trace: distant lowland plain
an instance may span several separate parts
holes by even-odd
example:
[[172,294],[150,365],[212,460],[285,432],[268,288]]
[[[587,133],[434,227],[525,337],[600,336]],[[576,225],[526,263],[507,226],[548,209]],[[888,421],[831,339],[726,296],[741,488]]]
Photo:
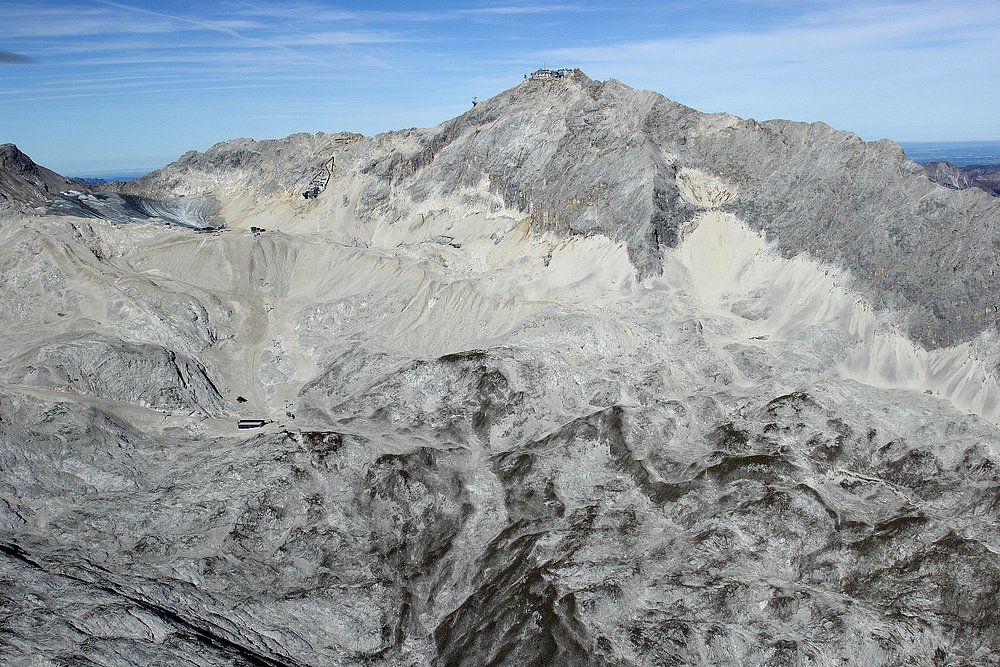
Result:
[[897,142],[904,150],[908,158],[920,164],[933,161],[947,161],[957,166],[962,167],[975,164],[982,165],[1000,164],[1000,141],[967,141],[955,142],[911,141],[905,142]]

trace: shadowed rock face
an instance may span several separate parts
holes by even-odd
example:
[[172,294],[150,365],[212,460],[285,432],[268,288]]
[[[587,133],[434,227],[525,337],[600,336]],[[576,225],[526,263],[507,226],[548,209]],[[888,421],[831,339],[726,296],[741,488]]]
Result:
[[969,165],[961,169],[971,176],[976,187],[984,190],[996,196],[1000,196],[1000,165]]
[[[47,196],[60,215],[7,213],[0,230],[0,654],[10,665],[537,666],[996,664],[999,648],[1000,387],[994,314],[989,312],[997,199],[935,185],[889,141],[869,143],[825,126],[701,114],[661,96],[573,73],[555,82],[527,81],[439,127],[366,137],[346,133],[220,143],[131,182]],[[151,202],[227,225],[209,232],[143,222],[131,209],[167,219]],[[237,419],[270,422],[240,431]]]
[[29,210],[31,205],[43,203],[53,193],[57,193],[79,184],[75,181],[63,177],[50,170],[36,164],[12,143],[0,144],[0,216],[6,214],[23,213]]
[[994,196],[1000,196],[1000,165],[970,165],[963,167],[959,167],[947,161],[931,161],[922,165],[931,180],[950,188],[957,189],[979,188]]

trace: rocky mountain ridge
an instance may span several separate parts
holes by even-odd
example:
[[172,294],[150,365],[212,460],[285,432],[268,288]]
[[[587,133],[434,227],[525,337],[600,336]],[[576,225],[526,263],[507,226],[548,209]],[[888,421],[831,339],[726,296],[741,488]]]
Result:
[[63,177],[50,170],[36,164],[12,143],[0,144],[0,215],[26,212],[32,204],[41,204],[54,195],[71,187],[78,182]]
[[215,227],[213,212],[214,202],[209,198],[196,198],[180,202],[174,194],[166,198],[170,201],[161,201],[127,195],[121,196],[113,192],[121,183],[102,184],[88,183],[64,177],[36,164],[13,144],[0,144],[0,216],[30,214],[35,211],[53,214],[87,218],[95,218],[124,223],[143,222],[180,225],[197,229],[210,229]]
[[982,165],[976,164],[959,167],[947,161],[933,161],[923,163],[923,167],[932,181],[954,189],[979,188],[994,196],[1000,196],[1000,165]]
[[[869,143],[825,126],[699,113],[656,94],[571,72],[557,81],[526,81],[442,125],[368,137],[347,133],[224,142],[129,183],[74,189],[67,205],[0,216],[0,602],[0,656],[11,665],[87,664],[513,666],[995,664],[1000,652],[996,599],[1000,591],[1000,396],[995,315],[990,313],[998,201],[981,192],[950,190],[933,183],[889,141]],[[175,211],[205,210],[204,224],[181,224],[126,208],[152,201]],[[271,423],[240,430],[238,419]]]
[[276,142],[227,141],[202,156],[193,155],[123,186],[122,192],[163,197],[251,187],[256,168],[269,175],[251,188],[257,198],[306,187],[305,180],[322,170],[326,159],[336,154],[333,186],[339,173],[354,179],[353,216],[395,224],[437,211],[506,211],[529,218],[532,230],[574,235],[600,233],[625,243],[640,279],[661,272],[663,251],[678,246],[685,227],[706,207],[734,213],[772,241],[789,257],[802,253],[849,270],[868,302],[899,313],[910,336],[930,349],[968,341],[997,324],[995,244],[1000,243],[1000,205],[975,191],[955,193],[934,186],[892,141],[869,142],[821,123],[745,120],[726,114],[703,114],[651,92],[631,89],[616,81],[594,82],[578,71],[555,82],[527,81],[435,129],[402,131],[365,139],[349,135],[300,135]]

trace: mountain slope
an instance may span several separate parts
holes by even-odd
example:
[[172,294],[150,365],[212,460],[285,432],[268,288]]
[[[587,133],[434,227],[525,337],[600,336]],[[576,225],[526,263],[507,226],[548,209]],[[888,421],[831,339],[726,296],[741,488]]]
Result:
[[36,164],[12,143],[0,144],[0,214],[7,212],[25,213],[31,204],[40,204],[45,202],[49,193],[55,194],[74,186],[77,182],[63,177],[50,170]]
[[1000,165],[968,165],[964,167],[959,167],[947,161],[930,161],[922,165],[931,180],[951,188],[958,189],[979,188],[995,196],[1000,196]]
[[[869,303],[896,311],[911,338],[932,349],[969,341],[998,322],[995,248],[1000,239],[1000,205],[977,191],[952,192],[937,186],[890,141],[866,142],[820,123],[745,120],[726,114],[703,114],[651,92],[634,90],[614,80],[594,82],[578,71],[554,82],[528,80],[434,129],[397,132],[334,147],[331,137],[311,139],[311,154],[290,148],[288,163],[273,150],[265,174],[281,170],[283,188],[296,181],[301,190],[327,157],[337,155],[329,200],[348,192],[356,219],[411,223],[432,211],[447,210],[458,216],[471,212],[499,212],[530,219],[532,230],[574,235],[601,233],[625,243],[640,278],[661,272],[663,250],[678,246],[685,226],[706,206],[731,212],[768,237],[788,257],[801,253],[850,270],[857,289]],[[184,176],[196,165],[207,162],[216,179],[247,186],[247,169],[255,149],[242,142],[214,147],[205,157],[192,156],[124,187],[136,194],[219,191],[218,183]],[[692,191],[685,169],[719,178],[704,202]],[[279,183],[271,175],[253,188],[261,197],[273,194]]]
[[[1000,410],[994,315],[964,316],[991,298],[997,199],[935,185],[890,142],[870,143],[823,126],[702,114],[657,95],[575,73],[554,82],[526,81],[441,126],[366,137],[347,133],[224,142],[104,194],[161,202],[211,201],[223,228],[201,231],[144,218],[34,213],[0,219],[0,461],[0,589],[9,613],[0,628],[0,653],[9,664],[381,665],[994,664],[998,655]],[[274,421],[250,432],[236,428],[240,418]]]

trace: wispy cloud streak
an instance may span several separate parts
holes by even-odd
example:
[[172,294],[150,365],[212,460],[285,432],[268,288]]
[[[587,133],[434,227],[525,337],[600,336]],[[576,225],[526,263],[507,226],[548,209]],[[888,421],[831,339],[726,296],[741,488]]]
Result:
[[580,67],[593,78],[617,77],[632,86],[650,88],[705,111],[729,111],[745,116],[819,120],[866,135],[900,138],[945,138],[942,127],[964,136],[996,134],[1000,63],[995,56],[996,35],[1000,33],[1000,5],[994,0],[799,0],[680,0],[610,4],[593,0],[428,0],[422,4],[373,3],[362,0],[224,0],[211,4],[187,0],[0,0],[4,26],[0,104],[6,140],[50,142],[53,152],[66,148],[53,138],[73,136],[92,153],[159,142],[149,154],[180,153],[204,141],[243,136],[280,136],[305,129],[348,129],[369,133],[439,121],[464,111],[473,95],[484,98],[514,84],[539,65]]
[[653,88],[704,110],[726,110],[761,117],[780,117],[848,123],[848,129],[879,135],[895,121],[914,120],[935,106],[954,108],[963,99],[970,112],[985,114],[989,101],[998,102],[996,83],[1000,75],[995,56],[996,37],[1000,32],[1000,5],[967,0],[946,4],[923,0],[916,2],[824,6],[780,24],[688,36],[683,35],[540,51],[537,56],[551,62],[572,63],[600,76],[617,76],[632,84]]

